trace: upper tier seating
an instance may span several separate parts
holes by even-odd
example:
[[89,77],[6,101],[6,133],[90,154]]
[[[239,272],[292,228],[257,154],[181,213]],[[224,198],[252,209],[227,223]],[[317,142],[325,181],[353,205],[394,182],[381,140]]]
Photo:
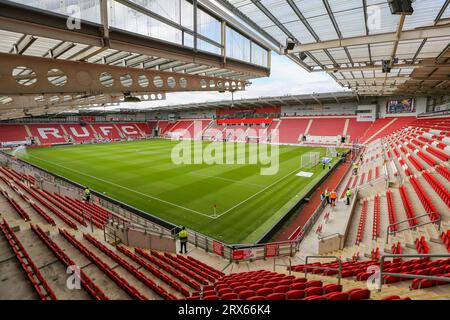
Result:
[[[143,136],[141,132],[141,129],[134,123],[118,123],[114,125],[122,132],[123,136],[131,138],[142,138]],[[147,125],[145,124],[144,124],[145,126]]]
[[91,141],[96,139],[95,136],[94,132],[90,126],[91,125],[85,125],[83,126],[79,124],[64,124],[62,125],[66,131],[68,135],[72,137],[74,141],[79,142]]
[[344,126],[347,119],[341,118],[314,118],[310,127],[308,131],[308,135],[315,136],[333,136],[342,135],[344,130]]
[[350,136],[350,141],[355,141],[360,139],[368,129],[371,126],[372,122],[368,121],[363,122],[365,121],[358,122],[356,118],[350,118],[346,134],[348,136]]
[[1,125],[0,126],[0,143],[7,142],[26,141],[28,136],[28,135],[23,125],[3,124]]
[[415,117],[396,117],[398,118],[390,117],[386,117],[388,118],[379,119],[372,123],[371,128],[370,126],[361,139],[361,141],[367,143],[381,137],[388,135],[393,132],[406,126],[415,120]]
[[279,132],[279,141],[283,143],[299,143],[299,139],[300,135],[305,133],[307,126],[309,122],[309,119],[295,118],[283,118],[278,128]]
[[114,125],[115,124],[108,123],[104,123],[98,124],[100,123],[96,123],[92,125],[97,134],[101,137],[105,139],[115,140],[119,140],[122,138]]
[[67,143],[62,127],[58,124],[29,124],[27,125],[30,130],[32,137],[36,137],[40,139],[41,144],[50,144]]

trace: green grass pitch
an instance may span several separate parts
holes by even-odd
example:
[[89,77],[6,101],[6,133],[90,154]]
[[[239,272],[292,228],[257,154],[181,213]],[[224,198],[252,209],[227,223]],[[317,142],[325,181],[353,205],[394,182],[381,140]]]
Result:
[[[279,169],[276,175],[260,175],[260,168],[269,166],[262,164],[224,164],[174,164],[171,157],[172,150],[178,141],[159,140],[151,140],[89,145],[28,149],[27,153],[19,156],[24,160],[93,189],[132,206],[178,225],[182,225],[227,243],[253,243],[263,235],[273,224],[325,174],[328,169],[323,170],[321,165],[303,171],[315,172],[311,178],[299,177],[301,154],[309,152],[320,152],[322,157],[327,152],[325,148],[311,147],[279,146]],[[216,143],[222,146],[238,148],[238,143]],[[204,143],[199,147],[192,146],[193,149],[205,148],[211,143]],[[245,151],[248,158],[250,145],[245,143]],[[218,205],[215,214],[213,204]]]

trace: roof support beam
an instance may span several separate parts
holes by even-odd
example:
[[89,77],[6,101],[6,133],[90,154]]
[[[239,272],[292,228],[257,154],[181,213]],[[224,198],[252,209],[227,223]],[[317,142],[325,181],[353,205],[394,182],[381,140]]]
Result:
[[[278,52],[279,52],[280,49],[282,45],[273,37],[267,32],[239,10],[229,2],[226,0],[215,0],[219,3],[238,17],[242,20],[253,29],[269,40],[274,47],[273,49]],[[201,2],[206,2],[203,0],[201,0]]]
[[397,32],[387,33],[356,37],[334,40],[325,41],[318,43],[302,44],[298,44],[288,53],[293,53],[328,49],[345,47],[380,43],[401,41],[414,40],[420,40],[424,38],[429,38],[446,37],[450,36],[450,26],[446,25],[441,26],[437,24],[436,26],[420,28],[421,29],[408,30],[402,31],[399,37]]
[[257,66],[233,59],[227,58],[225,64],[221,56],[202,52],[194,52],[189,48],[121,30],[109,27],[109,43],[105,42],[101,25],[85,21],[84,20],[81,29],[68,30],[66,24],[66,18],[63,16],[29,8],[21,5],[0,0],[0,29],[8,31],[76,43],[84,44],[89,46],[112,49],[150,56],[163,57],[169,60],[178,60],[190,63],[190,62],[215,67],[225,68],[247,74],[253,74],[256,76],[268,76],[270,73],[270,67]]
[[[312,72],[321,72],[325,71],[329,73],[343,72],[364,71],[380,70],[381,72],[382,66],[380,65],[374,65],[370,66],[359,66],[349,67],[331,68],[323,70],[316,69]],[[419,63],[415,64],[394,64],[392,68],[398,69],[396,68],[407,69],[412,69],[432,67],[450,67],[450,63]]]
[[[0,87],[0,95],[33,94],[37,95],[43,92],[59,94],[74,94],[97,95],[106,93],[113,94],[122,94],[130,92],[140,92],[144,91],[157,92],[195,91],[244,90],[248,83],[244,81],[239,81],[229,78],[220,78],[152,70],[145,70],[134,68],[65,60],[0,53],[0,77],[3,83]],[[47,72],[52,69],[59,69],[65,78],[63,85],[59,85],[48,78]],[[18,66],[28,66],[20,73],[10,72]],[[209,86],[209,83],[215,83],[214,87]],[[224,84],[220,89],[219,83]]]
[[37,39],[36,37],[29,35],[25,34],[17,43],[13,45],[13,47],[10,51],[10,53],[23,54]]

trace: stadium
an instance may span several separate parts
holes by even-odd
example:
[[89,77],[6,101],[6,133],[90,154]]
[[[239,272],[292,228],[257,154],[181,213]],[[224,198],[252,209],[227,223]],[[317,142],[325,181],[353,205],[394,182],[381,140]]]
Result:
[[[79,0],[68,1],[0,0],[0,300],[179,300],[196,305],[202,301],[244,301],[307,300],[328,301],[343,300],[450,300],[450,0],[307,1],[299,0]],[[334,90],[311,89],[319,77]],[[282,58],[289,70],[277,68]],[[304,87],[297,87],[297,75]]]

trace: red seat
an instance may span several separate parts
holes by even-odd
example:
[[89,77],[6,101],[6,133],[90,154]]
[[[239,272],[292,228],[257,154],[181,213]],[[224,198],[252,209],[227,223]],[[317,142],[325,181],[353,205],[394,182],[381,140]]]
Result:
[[331,292],[324,296],[325,297],[329,300],[333,301],[342,300],[349,300],[349,295],[347,293],[339,292]]
[[258,295],[262,296],[266,296],[273,293],[273,289],[271,288],[261,288],[256,291]]
[[308,296],[312,296],[316,295],[321,296],[323,293],[323,288],[321,287],[313,287],[305,289],[305,295]]
[[[221,300],[231,300],[238,299],[238,295],[235,293],[227,293],[221,296]],[[203,299],[206,300],[208,299]]]
[[400,300],[401,298],[397,295],[390,295],[388,296],[384,297],[380,300]]
[[255,295],[257,296],[253,296],[246,299],[248,301],[264,300],[266,300],[266,297],[262,296]]
[[274,288],[274,293],[287,293],[285,292],[289,291],[289,286],[287,285],[279,285]]
[[229,286],[233,288],[233,289],[237,287],[242,286],[242,283],[240,282],[232,282],[228,285],[231,285]]
[[283,279],[285,280],[281,280],[279,283],[279,285],[285,285],[289,286],[292,282],[292,280],[290,279]]
[[326,300],[326,298],[322,296],[309,296],[303,299],[304,300],[312,301],[315,300]]
[[336,284],[329,284],[324,286],[323,287],[323,293],[325,294],[335,292],[341,292],[342,290],[342,285]]
[[256,295],[256,292],[252,290],[245,290],[239,293],[239,299],[243,299],[244,300],[248,298]]
[[307,279],[305,278],[296,278],[292,280],[292,284],[297,283],[303,283],[307,282]]
[[314,280],[310,281],[309,281],[305,283],[306,288],[317,287],[322,287],[322,281]]
[[250,285],[249,288],[250,289],[255,291],[259,289],[263,288],[263,285],[258,283],[254,283]]
[[293,283],[290,287],[290,290],[304,290],[306,287],[305,283],[300,283],[301,282],[297,283]]
[[424,279],[414,279],[412,283],[411,284],[411,288],[416,289],[422,288],[426,288],[436,286],[436,281],[432,280]]
[[347,271],[342,271],[342,274],[341,274],[343,278],[350,277],[354,275],[354,271],[352,270],[345,270]]
[[272,281],[271,281],[266,283],[265,283],[264,287],[269,288],[274,288],[279,285],[277,284],[279,283]]
[[351,300],[358,300],[369,299],[370,297],[370,291],[367,289],[358,289],[353,291],[349,294],[350,301]]
[[286,295],[283,293],[274,293],[267,295],[267,299],[270,300],[284,300],[286,299]]
[[226,288],[222,288],[217,290],[217,293],[221,296],[225,294],[231,293],[234,291],[230,288],[228,287]]
[[203,291],[203,297],[211,295],[216,295],[216,291],[212,290],[205,290],[207,291]]
[[435,267],[430,270],[430,275],[436,275],[444,273],[444,268],[440,267]]
[[241,292],[248,290],[248,288],[244,286],[241,286],[234,288],[234,292],[238,294]]
[[302,299],[305,295],[305,294],[304,290],[291,290],[287,292],[286,293],[286,299],[289,300]]
[[202,299],[204,300],[219,300],[219,297],[216,295],[209,295],[211,296],[207,296]]

